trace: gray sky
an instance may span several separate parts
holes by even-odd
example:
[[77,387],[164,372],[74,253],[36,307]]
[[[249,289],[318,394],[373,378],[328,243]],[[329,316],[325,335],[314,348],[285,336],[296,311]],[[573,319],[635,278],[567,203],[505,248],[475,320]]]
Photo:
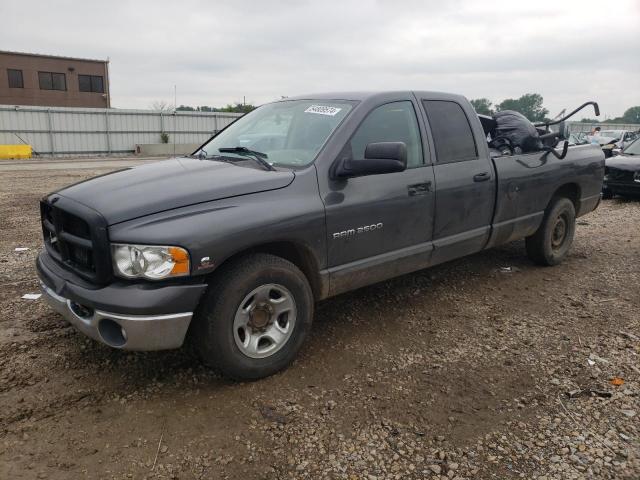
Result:
[[591,99],[599,101],[603,115],[615,117],[631,106],[640,105],[640,4],[639,0],[595,1],[546,1],[385,0],[339,1],[328,0],[140,1],[95,1],[1,0],[0,49],[94,58],[110,58],[112,105],[119,108],[147,108],[157,99],[173,103],[173,85],[177,85],[177,104],[218,106],[245,99],[255,105],[286,96],[322,91],[396,89],[440,90],[463,94],[470,98],[487,97],[495,103],[527,93],[541,93],[552,115]]

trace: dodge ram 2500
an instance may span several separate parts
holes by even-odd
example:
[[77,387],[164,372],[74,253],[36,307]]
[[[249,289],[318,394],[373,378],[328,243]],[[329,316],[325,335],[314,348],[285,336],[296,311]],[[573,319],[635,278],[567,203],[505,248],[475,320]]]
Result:
[[315,301],[523,238],[530,258],[539,265],[557,265],[566,256],[574,236],[576,218],[598,207],[604,172],[604,157],[600,147],[588,145],[569,147],[561,157],[550,150],[508,155],[488,148],[487,134],[469,102],[460,95],[417,91],[325,94],[286,99],[262,106],[233,123],[190,155],[118,171],[70,186],[44,197],[40,204],[45,247],[37,259],[37,269],[46,300],[83,334],[112,347],[135,350],[177,349],[188,338],[194,341],[204,361],[235,380],[265,377],[289,365],[311,327]]

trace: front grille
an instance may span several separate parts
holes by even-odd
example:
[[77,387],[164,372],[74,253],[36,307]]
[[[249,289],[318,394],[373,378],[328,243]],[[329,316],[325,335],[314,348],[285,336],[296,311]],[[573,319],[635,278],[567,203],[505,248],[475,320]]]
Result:
[[105,283],[110,274],[110,263],[106,233],[106,223],[103,218],[94,211],[63,197],[53,197],[50,202],[48,198],[41,202],[41,219],[46,250],[52,258],[69,270],[94,283]]

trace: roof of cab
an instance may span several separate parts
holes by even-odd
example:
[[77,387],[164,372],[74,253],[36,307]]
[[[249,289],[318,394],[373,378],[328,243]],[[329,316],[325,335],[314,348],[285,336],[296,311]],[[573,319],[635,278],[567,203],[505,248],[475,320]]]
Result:
[[418,96],[461,98],[461,95],[442,92],[418,91],[407,90],[397,91],[388,91],[382,90],[380,91],[359,91],[337,92],[330,92],[300,95],[285,98],[282,100],[335,100],[364,101],[374,97],[389,96],[410,96],[414,94]]

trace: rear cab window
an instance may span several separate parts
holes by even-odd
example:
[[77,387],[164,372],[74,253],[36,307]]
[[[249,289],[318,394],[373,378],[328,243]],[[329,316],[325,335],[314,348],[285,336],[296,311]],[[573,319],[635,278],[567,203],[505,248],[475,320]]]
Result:
[[473,160],[478,159],[478,150],[469,120],[461,106],[454,101],[442,100],[422,100],[426,112],[434,143],[437,163],[440,164]]

